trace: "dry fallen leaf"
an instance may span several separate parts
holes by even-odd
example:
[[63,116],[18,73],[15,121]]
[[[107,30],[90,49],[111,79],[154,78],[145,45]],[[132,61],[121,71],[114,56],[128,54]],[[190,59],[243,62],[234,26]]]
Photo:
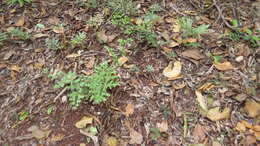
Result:
[[225,62],[223,63],[214,63],[214,65],[217,69],[221,71],[230,70],[234,69],[234,68],[230,62]]
[[229,118],[230,116],[230,112],[231,112],[230,108],[225,108],[221,113],[220,111],[220,107],[217,107],[210,109],[207,114],[207,116],[210,120],[215,121],[223,120]]
[[77,53],[73,53],[68,55],[67,54],[66,58],[75,58],[80,56],[82,55]]
[[208,82],[204,84],[200,87],[199,88],[198,90],[203,91],[208,91],[216,86],[212,84],[214,83],[212,83]]
[[142,134],[139,133],[132,128],[129,127],[130,133],[130,138],[131,138],[129,142],[131,144],[142,144],[143,140],[143,138]]
[[202,95],[201,91],[197,90],[196,89],[195,93],[197,97],[197,100],[200,106],[204,111],[208,111],[207,104],[207,99]]
[[162,123],[157,123],[157,128],[158,128],[160,132],[167,132],[168,128],[168,124],[167,121],[163,121]]
[[51,132],[51,130],[43,130],[39,129],[39,127],[34,125],[30,127],[26,130],[30,132],[31,132],[33,136],[37,139],[40,139],[48,137]]
[[96,60],[95,57],[92,57],[86,64],[86,68],[89,68],[90,69],[94,67],[95,61]]
[[125,64],[128,60],[128,58],[124,56],[123,56],[118,59],[118,63],[121,65]]
[[118,142],[116,138],[114,137],[108,137],[106,141],[107,145],[110,146],[117,146]]
[[65,30],[64,31],[64,27],[60,26],[59,27],[55,27],[53,28],[53,32],[60,34],[63,34]]
[[172,48],[180,45],[180,44],[174,41],[172,41],[168,44],[169,45],[167,46]]
[[205,56],[201,54],[201,52],[197,49],[190,49],[188,50],[183,51],[185,52],[180,53],[185,57],[191,58],[197,60],[203,59]]
[[206,134],[207,132],[204,126],[200,125],[201,124],[196,124],[195,128],[194,129],[193,134],[192,134],[197,141],[197,142],[201,142],[204,141],[205,137],[206,139]]
[[217,141],[213,141],[212,144],[212,146],[223,146]]
[[15,24],[15,26],[20,27],[24,25],[25,21],[25,20],[24,16],[23,16],[19,17],[19,18]]
[[62,133],[58,133],[60,134],[54,135],[50,138],[46,141],[52,142],[55,142],[60,141],[66,136]]
[[87,124],[91,124],[93,121],[93,119],[94,118],[85,116],[81,118],[82,119],[78,121],[75,125],[77,128],[85,128]]
[[125,115],[128,116],[133,114],[134,112],[134,105],[130,103],[128,104],[127,105],[125,109]]
[[173,26],[173,32],[177,32],[176,33],[180,32],[181,27],[180,23],[174,23]]
[[181,76],[181,73],[182,65],[180,61],[175,61],[177,62],[172,63],[174,62],[170,62],[168,66],[163,70],[163,75],[171,79],[174,79]]
[[80,129],[80,133],[85,135],[86,136],[90,137],[94,143],[94,146],[99,146],[98,139],[98,137],[90,133],[85,131],[86,130]]
[[238,122],[235,128],[237,131],[241,132],[245,132],[246,131],[246,127],[242,122]]
[[248,114],[248,116],[254,118],[260,115],[260,104],[258,102],[247,100],[249,101],[246,101],[244,109],[245,109],[245,110]]
[[21,67],[20,67],[16,65],[12,65],[12,66],[7,69],[9,69],[14,71],[19,72],[21,71]]
[[109,37],[106,35],[104,30],[98,32],[97,31],[96,36],[99,42],[100,41],[102,43],[107,43],[109,41]]

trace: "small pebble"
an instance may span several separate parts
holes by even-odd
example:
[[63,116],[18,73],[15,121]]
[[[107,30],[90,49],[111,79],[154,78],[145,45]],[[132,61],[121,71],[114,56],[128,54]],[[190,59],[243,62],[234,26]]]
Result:
[[235,61],[236,59],[236,62],[241,62],[242,61],[244,57],[243,56],[240,56],[236,57]]

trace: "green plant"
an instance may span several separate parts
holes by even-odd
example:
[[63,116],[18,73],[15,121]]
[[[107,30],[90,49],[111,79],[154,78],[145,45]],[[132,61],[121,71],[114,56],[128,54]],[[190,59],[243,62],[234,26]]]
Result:
[[50,38],[52,39],[47,38],[46,40],[45,38],[45,45],[48,49],[57,50],[63,49],[64,47],[59,41],[59,40],[55,38]]
[[113,61],[116,65],[117,66],[119,64],[118,59],[118,57],[113,48],[106,46],[105,47],[105,48],[108,52],[110,56],[111,56]]
[[101,13],[96,14],[95,16],[91,16],[90,18],[86,23],[90,26],[96,28],[98,28],[104,21],[104,15]]
[[21,8],[22,7],[23,7],[25,3],[30,3],[33,1],[31,0],[7,0],[7,4],[10,5],[14,5],[19,4]]
[[116,13],[115,12],[127,15],[133,15],[137,13],[137,4],[131,0],[109,0],[107,3],[108,7],[111,9],[112,13]]
[[68,94],[69,100],[70,102],[73,107],[77,108],[84,99],[89,98],[89,100],[95,102],[93,103],[98,104],[107,100],[107,99],[110,95],[107,90],[108,90],[118,85],[119,85],[118,77],[116,74],[115,68],[110,66],[109,66],[107,62],[105,62],[100,64],[100,65],[95,67],[94,73],[90,76],[78,75],[74,72],[63,73],[63,72],[51,70],[51,71],[56,73],[51,74],[47,75],[53,80],[59,79],[60,80],[55,83],[54,88],[65,88],[71,92]]
[[26,32],[24,32],[19,28],[12,27],[11,29],[10,27],[10,32],[12,37],[23,40],[26,40],[30,38],[32,36]]
[[153,13],[155,12],[159,12],[163,10],[163,9],[158,3],[154,3],[156,4],[152,4],[149,8],[149,11]]
[[126,39],[118,39],[119,46],[119,50],[122,55],[122,56],[126,56],[127,55],[127,51],[126,51],[128,46],[134,41],[132,38],[128,38]]
[[73,48],[75,47],[83,44],[86,38],[86,34],[83,32],[81,32],[79,33],[72,38],[70,42]]
[[152,65],[147,65],[146,67],[146,71],[149,72],[154,72],[154,69]]
[[239,28],[238,21],[235,19],[231,21],[231,22],[233,28],[232,33],[231,31],[228,35],[228,39],[229,37],[232,41],[236,41],[243,40],[250,42],[253,47],[259,47],[260,45],[259,40],[260,42],[260,38],[256,35],[253,34],[255,33],[251,30],[249,29],[241,30],[243,29]]
[[160,137],[162,136],[162,135],[159,129],[157,128],[151,128],[150,131],[151,131],[151,135],[150,136],[152,140],[156,140]]
[[97,0],[87,0],[89,1],[83,0],[77,0],[76,3],[80,5],[78,6],[82,6],[90,8],[97,8],[99,5],[99,1]]
[[6,33],[4,33],[0,31],[0,46],[4,44],[3,43],[6,39],[7,41],[7,37]]
[[53,107],[49,107],[46,112],[47,112],[48,116],[49,115],[53,112],[54,108]]
[[18,119],[21,121],[25,120],[28,116],[29,118],[29,112],[27,111],[21,111],[18,115]]
[[128,25],[130,25],[131,27],[132,23],[130,17],[124,14],[119,12],[115,12],[112,16],[111,21],[112,24],[121,28],[124,28]]
[[207,25],[203,24],[197,27],[193,27],[193,20],[189,18],[185,17],[183,17],[179,19],[178,22],[180,25],[183,32],[182,35],[184,37],[198,37],[202,34],[204,34],[208,32],[209,25]]
[[110,95],[107,91],[108,89],[112,89],[112,88],[117,86],[121,83],[117,80],[119,79],[117,75],[116,74],[115,67],[110,67],[108,63],[106,62],[102,63],[99,66],[95,67],[94,74],[88,77],[88,80],[89,84],[87,84],[88,88],[89,88],[90,100],[94,101],[93,102],[98,104],[107,100],[107,96],[108,98]]

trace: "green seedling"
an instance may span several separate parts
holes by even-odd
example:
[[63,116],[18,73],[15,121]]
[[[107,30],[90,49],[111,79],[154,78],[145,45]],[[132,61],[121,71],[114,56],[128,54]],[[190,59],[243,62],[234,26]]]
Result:
[[147,65],[146,67],[146,71],[149,72],[154,72],[154,69],[152,65]]
[[21,40],[25,40],[30,39],[31,35],[26,32],[24,32],[19,28],[12,27],[11,29],[10,27],[10,33],[13,38],[16,38]]
[[158,138],[162,136],[162,135],[159,129],[157,128],[151,128],[150,130],[151,132],[151,136],[150,134],[151,139],[156,141]]
[[116,13],[115,12],[127,15],[135,15],[137,12],[137,4],[131,0],[110,0],[107,2],[107,6],[111,9],[112,13]]
[[57,51],[55,50],[60,50],[64,48],[64,46],[60,43],[58,39],[54,38],[49,39],[48,37],[45,41],[45,46],[49,49],[53,50]]
[[32,0],[7,0],[7,4],[10,5],[10,6],[19,4],[20,7],[23,7],[25,3],[32,3]]
[[129,39],[118,39],[119,46],[119,50],[122,56],[126,56],[127,54],[127,48],[134,40],[131,38],[127,38]]
[[83,32],[81,32],[79,33],[72,38],[70,42],[70,44],[71,44],[73,48],[77,46],[83,45],[85,41],[86,37],[86,34]]
[[90,17],[90,18],[86,23],[90,26],[96,28],[98,28],[104,21],[104,15],[101,13],[99,13],[94,16]]
[[54,109],[53,107],[49,107],[47,110],[47,114],[49,115],[52,114],[52,113]]
[[181,27],[182,32],[182,36],[185,37],[193,37],[197,38],[198,37],[202,34],[204,34],[208,32],[209,25],[207,25],[203,24],[197,27],[193,27],[193,20],[189,18],[183,17],[178,20],[178,21]]
[[27,111],[23,111],[19,113],[18,116],[19,121],[23,121],[27,118],[29,117],[29,112]]
[[0,32],[0,46],[3,45],[4,41],[8,40],[7,39],[7,37],[6,33]]

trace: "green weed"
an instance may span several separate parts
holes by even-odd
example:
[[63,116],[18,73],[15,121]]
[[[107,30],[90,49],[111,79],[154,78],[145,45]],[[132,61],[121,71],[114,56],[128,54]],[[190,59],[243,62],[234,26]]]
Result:
[[91,17],[90,18],[86,23],[90,26],[96,28],[98,28],[104,21],[104,15],[100,13],[96,14],[95,16]]
[[27,111],[23,111],[19,113],[18,116],[19,121],[22,121],[29,117],[29,112]]
[[70,42],[70,44],[71,44],[73,48],[77,46],[83,45],[86,38],[86,34],[83,32],[81,32],[79,33],[72,38]]
[[183,17],[178,20],[178,21],[181,27],[183,33],[182,34],[183,37],[198,37],[202,34],[204,34],[208,32],[209,25],[207,25],[203,24],[197,27],[193,27],[193,20],[189,18]]
[[112,13],[120,13],[126,15],[133,15],[137,13],[137,4],[131,0],[110,0],[107,2],[107,6],[111,9]]
[[127,38],[129,39],[118,39],[119,46],[119,50],[122,56],[127,56],[127,48],[134,40],[131,38]]
[[105,63],[102,63],[98,66],[96,66],[93,74],[89,76],[78,75],[74,72],[62,73],[64,72],[55,71],[57,72],[49,75],[49,76],[52,80],[56,80],[58,79],[60,80],[55,83],[54,88],[65,88],[71,92],[68,94],[69,100],[71,104],[74,108],[77,108],[83,100],[87,98],[91,101],[96,104],[99,104],[107,100],[107,99],[110,95],[107,90],[119,85],[118,77],[116,74],[115,68],[110,66],[109,66],[107,62],[103,62]]
[[7,0],[7,4],[10,5],[14,5],[19,4],[21,8],[22,7],[23,7],[25,3],[32,3],[32,0]]
[[150,131],[151,131],[151,135],[150,136],[152,140],[157,140],[160,136],[161,138],[162,134],[158,128],[151,128]]
[[99,5],[100,4],[98,0],[87,0],[89,1],[81,0],[77,0],[76,3],[80,5],[78,6],[81,6],[91,8],[97,8]]
[[8,40],[7,39],[7,37],[6,33],[0,32],[0,46],[3,45],[4,41]]
[[23,32],[20,28],[16,28],[14,27],[10,29],[10,33],[13,38],[22,39],[20,40],[25,40],[30,39],[31,35],[29,33],[25,32]]
[[152,65],[147,65],[146,67],[146,71],[149,72],[154,72],[154,69]]
[[45,45],[48,49],[55,50],[60,50],[64,48],[64,46],[60,43],[58,39],[54,38],[49,39],[48,37],[46,40],[45,38]]

